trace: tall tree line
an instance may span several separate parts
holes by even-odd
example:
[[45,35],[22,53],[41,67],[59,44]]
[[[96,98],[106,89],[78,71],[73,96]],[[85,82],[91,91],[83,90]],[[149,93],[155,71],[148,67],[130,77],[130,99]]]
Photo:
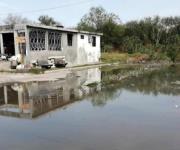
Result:
[[104,8],[100,7],[92,7],[88,13],[84,15],[79,23],[78,22],[77,28],[80,30],[85,30],[99,32],[103,33],[102,41],[102,45],[103,51],[108,51],[110,52],[114,50],[122,52],[135,53],[135,52],[148,53],[163,53],[167,55],[173,62],[179,52],[180,54],[180,16],[172,17],[164,17],[162,18],[158,16],[146,18],[138,21],[131,21],[124,24],[121,23],[119,16],[113,13],[108,13]]

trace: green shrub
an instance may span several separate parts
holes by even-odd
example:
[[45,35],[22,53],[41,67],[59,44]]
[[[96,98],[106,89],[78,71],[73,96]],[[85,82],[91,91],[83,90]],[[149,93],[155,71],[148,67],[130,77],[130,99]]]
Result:
[[111,45],[104,45],[103,51],[106,52],[112,52],[113,48],[113,46]]
[[153,52],[155,53],[151,53],[150,58],[151,60],[158,61],[170,61],[169,57],[164,53],[158,52]]
[[176,57],[176,61],[175,59],[176,62],[180,62],[180,52],[179,52]]
[[107,62],[111,63],[116,62],[126,62],[128,57],[128,54],[126,53],[118,53],[114,52],[112,53],[102,53],[101,56],[101,61],[103,62]]
[[45,69],[33,68],[31,69],[30,70],[29,68],[28,73],[37,74],[43,74],[45,71]]

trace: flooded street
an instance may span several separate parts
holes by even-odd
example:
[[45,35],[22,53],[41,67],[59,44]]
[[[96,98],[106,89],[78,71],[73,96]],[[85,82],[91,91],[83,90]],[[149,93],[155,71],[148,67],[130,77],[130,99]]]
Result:
[[130,67],[106,66],[106,67],[87,69],[79,71],[74,71],[68,74],[65,79],[60,79],[56,81],[42,82],[16,83],[0,84],[0,145],[2,150],[30,150],[34,149],[41,150],[49,149],[54,150],[151,150],[180,150],[180,132],[180,66],[156,68],[148,68],[140,66],[134,67]]

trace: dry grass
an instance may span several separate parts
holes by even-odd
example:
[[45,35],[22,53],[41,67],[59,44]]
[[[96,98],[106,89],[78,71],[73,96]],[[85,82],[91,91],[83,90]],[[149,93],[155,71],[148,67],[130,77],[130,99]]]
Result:
[[102,53],[101,57],[101,61],[103,62],[107,62],[114,63],[112,62],[128,63],[139,63],[144,61],[146,61],[144,62],[149,61],[150,57],[149,59],[149,55],[145,54],[137,53],[131,54],[125,53],[121,53],[114,52],[110,53]]
[[126,63],[129,56],[127,55],[129,54],[123,53],[119,53],[113,52],[115,53],[102,53],[101,56],[101,61],[104,62],[108,62],[112,63],[115,62],[119,62]]
[[180,51],[177,55],[176,60],[178,62],[180,62]]

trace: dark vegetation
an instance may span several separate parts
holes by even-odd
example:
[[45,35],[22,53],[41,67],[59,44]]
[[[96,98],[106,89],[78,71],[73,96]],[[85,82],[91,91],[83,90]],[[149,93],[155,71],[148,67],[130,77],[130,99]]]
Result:
[[59,22],[55,20],[54,19],[54,18],[47,15],[41,15],[38,19],[39,23],[44,25],[51,26],[61,26],[63,25]]
[[155,60],[170,60],[173,62],[180,61],[180,16],[174,17],[166,17],[162,18],[158,16],[146,18],[138,21],[133,21],[125,23],[127,24],[122,24],[118,15],[111,13],[106,12],[106,10],[101,7],[94,7],[90,9],[89,13],[85,14],[79,23],[77,27],[80,30],[85,30],[103,33],[102,42],[102,52],[113,52],[133,54],[137,53],[142,54],[148,54],[148,59]]

